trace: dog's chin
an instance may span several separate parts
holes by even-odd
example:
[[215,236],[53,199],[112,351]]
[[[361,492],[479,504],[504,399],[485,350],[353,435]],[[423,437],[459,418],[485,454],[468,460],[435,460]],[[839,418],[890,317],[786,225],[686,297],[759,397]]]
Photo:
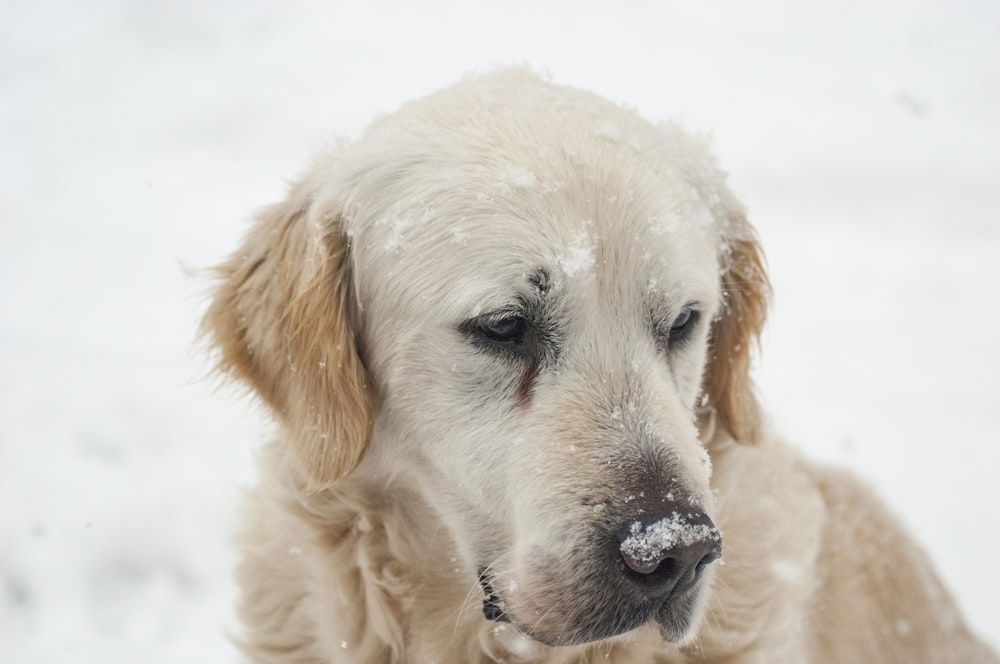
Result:
[[550,647],[580,646],[625,637],[628,633],[652,623],[656,624],[663,639],[671,643],[681,644],[693,638],[700,616],[699,606],[704,587],[700,584],[658,606],[648,603],[609,602],[597,607],[588,607],[577,599],[549,606],[543,610],[536,610],[542,617],[535,621],[520,620],[516,614],[506,614],[504,619],[510,621],[521,634]]
[[695,588],[692,593],[664,607],[656,614],[655,621],[660,629],[660,633],[664,640],[673,643],[681,644],[691,639],[694,635],[700,617],[698,609],[701,588]]
[[646,624],[649,618],[636,620],[634,616],[628,616],[623,620],[617,620],[610,623],[599,625],[594,624],[570,626],[562,625],[554,627],[537,623],[533,624],[522,623],[516,620],[511,621],[521,634],[550,647],[561,647],[580,646],[615,639]]

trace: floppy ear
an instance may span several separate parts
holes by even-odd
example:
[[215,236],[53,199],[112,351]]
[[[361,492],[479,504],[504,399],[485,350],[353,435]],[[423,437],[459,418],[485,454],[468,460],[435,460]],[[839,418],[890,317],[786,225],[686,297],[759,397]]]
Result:
[[765,271],[763,255],[755,233],[740,213],[730,219],[729,230],[734,236],[726,242],[722,258],[721,278],[723,301],[723,308],[713,325],[710,341],[709,360],[705,380],[705,393],[716,413],[719,422],[738,442],[750,444],[756,443],[761,432],[762,417],[750,375],[751,353],[754,347],[759,347],[759,339],[765,320],[771,285]]
[[360,461],[370,435],[372,400],[366,371],[358,353],[354,327],[356,316],[351,279],[348,239],[338,218],[317,209],[301,184],[280,204],[268,208],[260,215],[240,250],[216,270],[220,283],[202,323],[202,331],[218,349],[220,371],[245,382],[274,410],[283,425],[291,459],[309,491],[326,488],[348,475]]

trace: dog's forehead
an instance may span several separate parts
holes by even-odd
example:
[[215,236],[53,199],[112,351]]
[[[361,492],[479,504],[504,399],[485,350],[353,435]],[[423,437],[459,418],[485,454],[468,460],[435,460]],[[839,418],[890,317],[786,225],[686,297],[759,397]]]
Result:
[[639,292],[672,299],[704,299],[707,306],[716,296],[718,241],[714,226],[703,219],[705,208],[691,204],[690,215],[676,208],[652,209],[643,204],[623,202],[605,191],[601,202],[591,200],[557,201],[544,197],[520,196],[518,203],[490,201],[497,209],[484,210],[478,197],[453,197],[428,204],[419,219],[391,213],[355,242],[355,269],[359,287],[367,291],[367,299],[425,308],[462,317],[510,304],[520,291],[535,289],[577,296],[591,295],[633,300]]
[[648,287],[672,288],[672,281],[704,282],[704,290],[717,281],[715,264],[726,215],[719,190],[722,180],[703,144],[678,131],[652,126],[633,113],[588,93],[551,85],[529,75],[506,73],[460,85],[414,103],[379,121],[348,156],[353,165],[346,178],[350,193],[344,215],[353,246],[360,287],[382,287],[403,298],[447,291],[469,297],[498,291],[504,283],[533,275],[541,268],[558,283],[605,279],[620,285],[630,280]]

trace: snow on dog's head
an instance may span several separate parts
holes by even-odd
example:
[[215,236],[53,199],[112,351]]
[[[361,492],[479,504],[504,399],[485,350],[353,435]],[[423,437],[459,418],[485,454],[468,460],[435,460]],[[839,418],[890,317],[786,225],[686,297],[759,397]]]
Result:
[[[479,571],[493,603],[490,615],[549,645],[579,644],[616,636],[654,622],[669,641],[687,639],[699,619],[722,542],[711,521],[713,499],[695,412],[707,411],[740,442],[754,442],[759,420],[747,373],[750,349],[763,321],[767,285],[754,235],[703,143],[674,128],[653,126],[629,111],[582,91],[554,85],[519,69],[468,80],[404,107],[376,122],[360,140],[324,157],[284,203],[265,214],[245,246],[223,270],[225,283],[205,321],[223,350],[223,367],[251,383],[280,416],[289,435],[289,453],[304,488],[318,491],[344,481],[399,482],[421,492],[437,511],[467,567]],[[692,536],[667,542],[671,523]]]

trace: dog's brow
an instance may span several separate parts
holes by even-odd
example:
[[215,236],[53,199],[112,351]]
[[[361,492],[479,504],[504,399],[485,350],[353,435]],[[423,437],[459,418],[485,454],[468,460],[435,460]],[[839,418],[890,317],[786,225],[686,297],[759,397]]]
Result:
[[530,277],[529,281],[535,288],[539,294],[543,296],[548,293],[550,286],[550,278],[549,274],[545,269],[540,267],[536,270],[535,274]]

